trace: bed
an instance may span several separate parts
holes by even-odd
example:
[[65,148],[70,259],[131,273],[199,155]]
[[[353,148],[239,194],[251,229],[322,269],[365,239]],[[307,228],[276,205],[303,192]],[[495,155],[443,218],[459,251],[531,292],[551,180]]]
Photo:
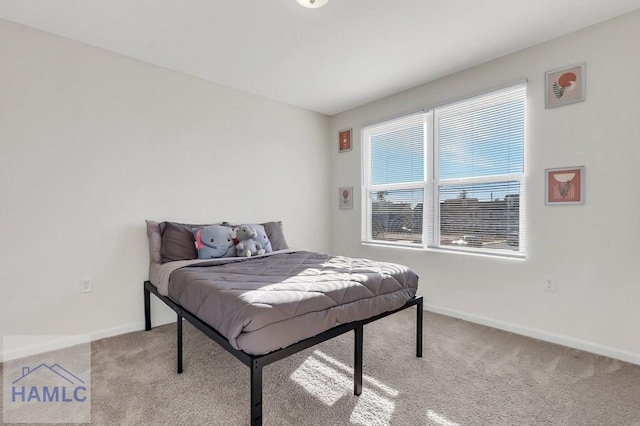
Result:
[[177,313],[177,372],[182,373],[182,319],[188,321],[250,368],[250,425],[262,425],[262,369],[269,364],[322,342],[350,331],[354,331],[354,395],[362,393],[363,328],[366,324],[412,306],[417,306],[416,357],[422,357],[422,296],[416,296],[418,276],[404,265],[289,249],[279,222],[259,224],[270,247],[268,252],[253,257],[227,257],[199,259],[190,247],[193,230],[200,225],[147,222],[151,260],[148,280],[144,284],[145,330],[151,330],[151,293],[157,297]]

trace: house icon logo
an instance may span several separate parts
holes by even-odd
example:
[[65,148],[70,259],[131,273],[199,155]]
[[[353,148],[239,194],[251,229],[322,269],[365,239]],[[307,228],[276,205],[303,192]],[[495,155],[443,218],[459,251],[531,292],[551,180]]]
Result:
[[88,391],[86,382],[57,363],[52,365],[42,363],[34,367],[22,367],[22,375],[11,383],[11,402],[16,403],[83,403],[87,401],[87,397]]

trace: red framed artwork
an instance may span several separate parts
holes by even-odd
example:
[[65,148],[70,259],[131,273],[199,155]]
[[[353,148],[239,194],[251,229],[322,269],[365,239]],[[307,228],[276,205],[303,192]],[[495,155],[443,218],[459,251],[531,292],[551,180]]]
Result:
[[350,151],[352,148],[352,137],[351,139],[352,134],[351,129],[347,129],[339,132],[339,152],[343,152]]
[[546,169],[545,173],[546,177],[546,198],[545,203],[549,205],[568,204],[584,204],[585,178],[585,170],[584,166],[579,166],[575,167],[568,167],[562,168]]

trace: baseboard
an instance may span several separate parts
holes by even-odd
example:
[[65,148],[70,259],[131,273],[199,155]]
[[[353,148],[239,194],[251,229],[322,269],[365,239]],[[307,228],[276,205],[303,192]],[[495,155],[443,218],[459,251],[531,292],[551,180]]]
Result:
[[[86,341],[75,336],[66,336],[58,340],[48,342],[45,344],[37,344],[9,351],[0,351],[0,362],[9,361],[34,355],[57,350],[83,343]],[[90,340],[94,341],[102,339],[132,332],[139,331],[144,329],[144,322],[142,321],[121,326],[103,329],[84,335],[85,336],[90,336]],[[168,319],[154,322],[153,325],[155,327],[175,322],[175,319]]]
[[514,324],[493,319],[433,305],[425,303],[424,308],[428,311],[465,320],[471,322],[514,333],[561,345],[612,358],[635,364],[640,365],[640,354],[638,354],[590,342],[540,330],[521,326]]

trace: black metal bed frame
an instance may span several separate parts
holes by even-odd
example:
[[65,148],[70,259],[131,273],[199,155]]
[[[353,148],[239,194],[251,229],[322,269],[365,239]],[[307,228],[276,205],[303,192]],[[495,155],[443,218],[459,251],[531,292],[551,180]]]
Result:
[[252,355],[232,347],[228,340],[216,330],[206,323],[171,299],[160,294],[155,286],[149,281],[144,281],[145,331],[151,330],[151,309],[150,294],[154,294],[177,314],[177,374],[183,373],[183,328],[182,319],[184,318],[250,368],[250,425],[255,426],[262,425],[262,369],[267,365],[325,341],[353,330],[355,335],[354,362],[354,395],[360,395],[362,391],[363,330],[364,325],[413,306],[417,306],[416,349],[416,356],[422,358],[423,296],[416,296],[411,299],[403,306],[393,311],[386,312],[366,319],[338,325],[324,332],[281,349],[262,355]]

